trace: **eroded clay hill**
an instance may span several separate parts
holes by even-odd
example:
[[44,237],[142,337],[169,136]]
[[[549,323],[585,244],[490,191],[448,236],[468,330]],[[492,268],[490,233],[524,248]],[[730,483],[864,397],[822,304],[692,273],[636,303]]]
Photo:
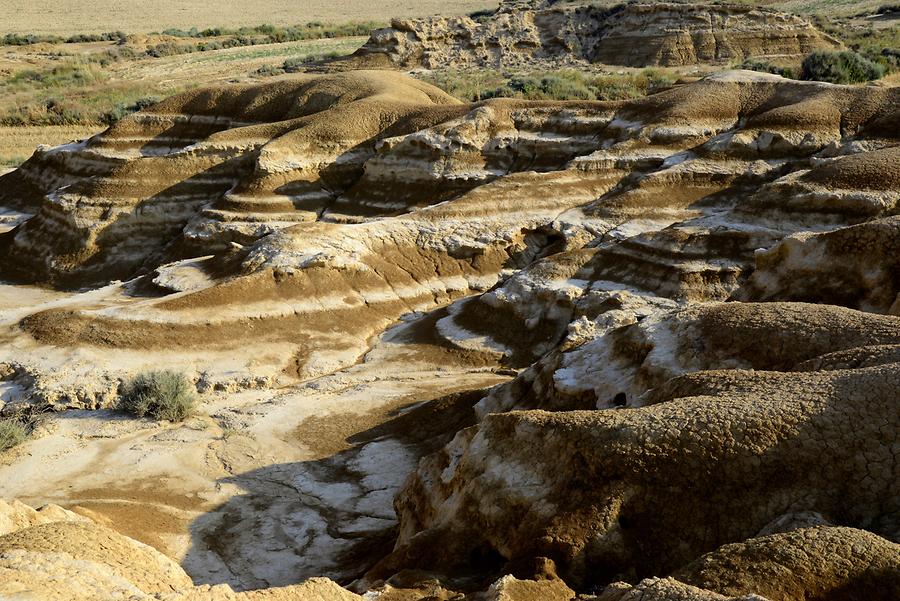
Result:
[[[375,359],[446,368],[460,363],[516,375],[491,389],[398,417],[407,437],[374,481],[387,480],[396,513],[378,513],[378,539],[355,531],[356,554],[334,554],[309,538],[336,536],[349,492],[310,499],[308,470],[286,493],[297,498],[278,506],[286,526],[258,528],[287,547],[270,561],[300,561],[290,550],[292,533],[341,568],[327,574],[382,599],[450,598],[466,592],[484,599],[894,599],[900,573],[900,462],[898,458],[900,367],[900,216],[900,89],[800,82],[749,72],[724,73],[627,102],[531,102],[500,99],[466,105],[404,75],[361,70],[255,86],[201,90],[166,100],[84,143],[40,151],[18,170],[0,179],[0,199],[12,228],[2,236],[1,277],[86,292],[3,314],[5,379],[20,391],[4,410],[32,404],[62,409],[110,407],[120,381],[138,369],[169,364],[191,371],[200,390],[305,386],[307,392],[328,387],[320,377],[351,366],[361,375]],[[118,557],[149,552],[102,525],[52,509],[39,517],[10,505],[14,533],[0,535],[0,564],[26,589],[51,590],[55,585],[28,567],[44,561],[51,572],[91,563],[79,576],[100,591],[118,581],[131,594],[176,599],[236,598],[230,589],[191,588],[184,574],[157,557],[139,574]],[[218,527],[234,581],[259,589],[268,582],[235,545],[255,543],[238,528],[269,507],[260,501],[231,509],[241,520]],[[325,581],[314,581],[300,598],[357,598]],[[301,532],[288,521],[314,504],[326,526]],[[70,536],[84,545],[59,547]]]
[[840,43],[816,29],[800,17],[749,5],[667,3],[663,2],[629,3],[610,8],[587,4],[539,1],[528,3],[504,2],[495,14],[477,21],[470,17],[436,17],[424,19],[393,19],[391,27],[374,32],[368,42],[349,62],[359,64],[387,64],[404,68],[479,67],[518,67],[542,64],[571,64],[598,63],[639,67],[651,65],[668,66],[738,62],[748,57],[788,58],[802,56],[814,50],[838,48]]

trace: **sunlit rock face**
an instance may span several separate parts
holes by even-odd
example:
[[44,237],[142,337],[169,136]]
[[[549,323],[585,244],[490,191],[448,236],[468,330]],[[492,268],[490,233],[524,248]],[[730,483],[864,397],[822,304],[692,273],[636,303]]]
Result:
[[656,2],[624,4],[611,8],[588,5],[542,2],[523,3],[502,2],[499,11],[488,18],[475,20],[470,17],[435,17],[424,19],[393,19],[390,28],[375,31],[367,43],[350,61],[362,65],[386,63],[407,68],[422,67],[433,69],[452,64],[458,67],[518,67],[541,64],[570,64],[598,63],[639,67],[739,62],[748,57],[800,57],[814,50],[840,48],[841,44],[796,15],[744,5],[716,5]]

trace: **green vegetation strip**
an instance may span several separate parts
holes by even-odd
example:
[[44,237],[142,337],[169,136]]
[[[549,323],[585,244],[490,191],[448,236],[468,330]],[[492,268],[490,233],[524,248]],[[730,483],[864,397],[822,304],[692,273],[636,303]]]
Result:
[[620,100],[640,97],[674,83],[674,77],[659,70],[647,69],[630,74],[598,74],[584,73],[571,68],[554,71],[525,73],[512,73],[495,70],[463,71],[451,70],[426,74],[422,79],[464,101],[476,101],[498,97],[508,97],[535,100]]

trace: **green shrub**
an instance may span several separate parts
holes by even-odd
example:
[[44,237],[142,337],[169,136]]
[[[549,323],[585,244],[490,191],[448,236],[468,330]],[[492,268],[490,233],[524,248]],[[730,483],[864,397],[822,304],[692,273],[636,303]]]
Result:
[[0,155],[0,167],[6,168],[7,167],[17,167],[26,161],[28,157],[23,155],[16,155],[6,156]]
[[794,71],[789,67],[780,67],[771,63],[761,60],[752,58],[748,58],[741,64],[739,68],[742,69],[779,75],[786,78],[794,78]]
[[19,46],[43,43],[49,43],[53,44],[60,43],[64,40],[58,36],[46,35],[7,33],[0,40],[0,44],[5,45],[14,45]]
[[478,23],[486,23],[490,21],[495,15],[496,11],[491,9],[483,9],[485,10],[480,10],[469,13],[468,16],[473,20]]
[[44,105],[49,123],[53,125],[75,125],[83,123],[89,119],[84,112],[82,107],[76,102],[66,99],[49,98]]
[[179,44],[172,42],[163,42],[147,49],[145,53],[147,55],[156,58],[191,53],[196,49],[193,45],[185,44]]
[[198,37],[199,33],[196,27],[189,30],[184,30],[177,28],[171,28],[163,30],[162,33],[163,35],[175,37]]
[[100,34],[79,34],[68,37],[65,42],[70,44],[91,42],[112,41],[123,43],[127,40],[127,35],[121,31],[116,31],[114,32],[108,32]]
[[133,48],[126,46],[119,46],[96,55],[88,55],[86,59],[100,64],[102,67],[106,67],[115,62],[122,60],[131,60],[137,57],[137,53]]
[[324,52],[313,53],[304,57],[298,58],[294,58],[285,60],[281,68],[285,73],[293,73],[305,71],[312,63],[343,56],[343,53],[338,51],[328,51]]
[[363,22],[332,25],[319,22],[311,22],[303,25],[281,27],[265,24],[253,27],[242,27],[238,29],[215,28],[198,31],[196,27],[189,30],[169,29],[162,31],[164,35],[186,39],[211,38],[215,37],[220,39],[204,39],[198,42],[177,43],[172,41],[160,43],[146,50],[146,55],[156,58],[174,55],[268,44],[343,37],[368,35],[372,30],[382,26],[378,22]]
[[20,422],[14,419],[2,419],[0,422],[0,453],[8,450],[24,442],[26,435],[26,429]]
[[825,51],[817,51],[808,55],[803,61],[801,79],[808,80],[822,81],[840,84],[857,83],[879,79],[884,76],[887,69],[884,65],[871,61],[856,52],[848,51],[833,52]]
[[156,419],[175,422],[184,420],[192,414],[195,402],[195,390],[184,374],[166,370],[142,373],[123,385],[120,395],[119,409],[141,417],[150,416]]
[[288,73],[294,73],[302,71],[307,67],[311,61],[316,60],[316,57],[312,56],[306,56],[308,57],[297,58],[293,58],[285,60],[281,68],[282,71]]
[[489,70],[466,72],[449,71],[424,75],[423,79],[456,97],[466,101],[478,101],[493,98],[507,97],[537,100],[622,100],[645,96],[673,83],[674,79],[663,72],[651,69],[625,74],[597,74],[585,73],[572,69],[565,69],[546,73],[512,74]]
[[526,98],[560,100],[592,100],[596,98],[595,94],[590,90],[586,81],[579,73],[563,71],[555,74],[549,74],[537,79],[520,79],[514,78],[509,85],[515,90],[521,90]]
[[269,76],[280,75],[286,73],[284,68],[269,64],[270,65],[264,65],[258,68],[253,74],[259,76]]
[[137,99],[135,102],[128,104],[118,104],[113,108],[103,113],[100,117],[102,123],[108,125],[112,125],[128,115],[142,110],[151,106],[159,102],[159,98],[151,96]]

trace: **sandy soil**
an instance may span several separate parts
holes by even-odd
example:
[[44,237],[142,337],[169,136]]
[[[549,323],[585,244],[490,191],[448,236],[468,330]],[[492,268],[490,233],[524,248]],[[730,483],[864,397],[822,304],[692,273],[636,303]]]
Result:
[[[509,379],[474,361],[435,347],[417,333],[418,321],[434,320],[428,314],[392,329],[373,342],[372,350],[355,366],[313,380],[276,389],[207,393],[196,416],[179,425],[134,419],[113,411],[69,411],[49,417],[33,440],[5,455],[0,466],[0,496],[36,505],[54,502],[96,519],[179,560],[197,583],[228,583],[239,590],[289,584],[311,576],[327,575],[344,582],[354,578],[375,558],[385,553],[394,526],[393,495],[422,454],[435,446],[430,441],[437,423],[463,420],[480,393],[454,397],[452,393],[479,390]],[[34,288],[7,288],[0,301],[6,323],[31,307],[78,301],[79,297]],[[423,402],[448,396],[451,400],[422,406]]]

